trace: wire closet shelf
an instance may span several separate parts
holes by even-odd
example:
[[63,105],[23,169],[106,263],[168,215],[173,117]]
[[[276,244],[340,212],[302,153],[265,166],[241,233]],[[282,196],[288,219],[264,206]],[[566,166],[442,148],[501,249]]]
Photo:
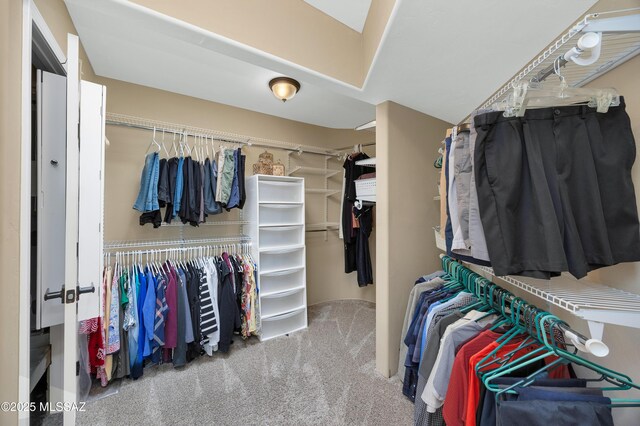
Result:
[[[622,10],[590,14],[585,16],[554,42],[550,45],[537,57],[476,109],[489,109],[496,103],[505,99],[516,84],[524,80],[533,80],[546,74],[553,78],[554,63],[563,55],[575,46],[581,35],[587,32],[602,32],[602,47],[600,57],[593,65],[580,66],[570,61],[564,64],[560,72],[570,87],[581,87],[613,68],[632,58],[640,53],[640,7]],[[471,116],[467,116],[462,122],[468,122]]]
[[[489,109],[495,104],[505,99],[516,84],[525,80],[541,81],[547,78],[553,78],[554,70],[561,66],[560,72],[569,86],[576,87],[582,86],[640,53],[640,8],[626,9],[585,15],[564,34],[554,42],[510,80],[477,108]],[[509,276],[497,276],[491,268],[474,265],[469,265],[474,269],[518,288],[587,321],[592,338],[601,340],[604,332],[604,324],[613,324],[636,328],[640,328],[640,295],[597,283],[576,280],[572,277],[564,275],[548,281]],[[599,59],[594,64],[583,66],[560,60],[563,55],[576,46],[578,39],[586,32],[602,33],[602,45]],[[444,240],[437,246],[445,251]],[[471,116],[467,116],[463,122],[468,122]],[[435,234],[438,243],[439,231]]]

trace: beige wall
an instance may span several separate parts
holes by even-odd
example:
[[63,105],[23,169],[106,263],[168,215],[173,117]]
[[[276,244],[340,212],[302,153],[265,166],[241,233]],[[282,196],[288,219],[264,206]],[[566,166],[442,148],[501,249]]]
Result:
[[415,280],[419,276],[436,270],[439,264],[438,251],[434,244],[433,226],[439,224],[439,203],[433,200],[437,193],[439,174],[432,164],[438,156],[437,150],[446,130],[451,124],[391,102],[386,102],[377,106],[376,114],[377,126],[376,143],[378,163],[377,172],[377,238],[376,243],[378,255],[376,265],[377,280],[376,309],[376,369],[385,376],[390,377],[397,372],[400,337],[408,296]]
[[[331,129],[305,124],[193,98],[113,80],[97,78],[98,82],[107,86],[107,111],[115,113],[125,114],[251,136],[291,142],[296,144],[335,147],[371,142],[371,133]],[[137,193],[145,153],[151,140],[151,132],[108,125],[107,134],[110,143],[106,151],[105,240],[149,240],[178,238],[182,231],[187,239],[239,234],[241,230],[238,226],[171,227],[154,229],[149,225],[142,227],[138,224],[139,214],[131,208]],[[375,300],[374,286],[362,289],[357,286],[355,274],[343,274],[343,248],[336,231],[329,231],[325,242],[325,233],[307,233],[308,297],[309,304],[338,299],[353,299]],[[289,158],[283,150],[270,149],[276,160],[280,159],[288,169],[298,165],[324,168],[324,157],[311,154],[293,155]],[[324,197],[320,195],[307,195],[307,210],[306,219],[308,224],[324,221]],[[329,197],[328,207],[329,221],[337,222],[339,218],[340,195]],[[247,175],[251,174],[251,166],[264,149],[251,147],[243,150],[247,155]],[[306,184],[308,188],[324,188],[324,178],[307,175]],[[239,218],[237,209],[211,218],[209,220],[234,220]],[[341,174],[329,179],[329,188],[341,189]],[[341,169],[341,161],[329,160],[329,168]],[[169,146],[173,136],[165,135],[166,142]]]
[[[604,359],[592,359],[607,367],[629,375],[636,383],[640,383],[640,371],[638,367],[638,354],[640,354],[640,328],[634,328],[606,325],[604,331],[603,341],[609,345],[612,353]],[[590,83],[589,87],[612,87],[625,97],[626,109],[630,117],[632,130],[636,139],[636,145],[640,138],[640,55],[636,57]],[[601,269],[590,274],[588,279],[636,294],[640,294],[640,262],[622,264],[615,266]],[[640,413],[637,408],[625,410],[614,410],[616,425],[637,425],[640,421]],[[640,200],[640,165],[636,154],[636,162],[632,170],[632,176],[635,186],[636,200]],[[586,323],[570,317],[566,320],[588,335]],[[620,392],[617,396],[623,398],[640,398],[640,391]]]
[[[20,306],[19,254],[20,222],[20,188],[21,86],[22,1],[17,0],[0,1],[0,234],[0,269],[2,273],[0,307],[0,401],[18,402],[19,362],[18,344],[20,328],[18,322]],[[0,411],[0,424],[6,425],[17,424],[19,414]]]
[[[107,86],[107,112],[117,113],[246,135],[295,143],[333,148],[372,141],[374,137],[371,133],[332,129],[302,123],[150,88],[95,76],[87,60],[83,65],[83,78]],[[161,239],[179,237],[181,230],[176,227],[153,229],[148,225],[144,227],[139,226],[137,213],[131,208],[136,196],[144,154],[150,142],[151,132],[119,127],[107,126],[107,136],[111,144],[106,150],[105,197],[105,240]],[[357,285],[355,274],[343,274],[342,244],[335,231],[329,231],[325,242],[323,233],[308,233],[307,238],[308,303],[312,304],[328,300],[351,299],[375,300],[375,287],[361,289]],[[62,0],[36,0],[36,4],[61,46],[66,46],[66,32],[77,33]],[[195,229],[184,227],[184,235],[187,239],[240,233],[240,227],[203,226]],[[307,199],[307,223],[322,222],[323,202],[321,196],[309,195]],[[291,156],[291,165],[324,166],[324,157],[306,154]],[[329,221],[337,221],[339,217],[339,195],[329,198]],[[247,174],[251,174],[251,166],[256,160],[262,149],[248,148],[247,152]],[[324,181],[316,177],[308,177],[306,187],[323,187]],[[217,216],[211,220],[232,220],[239,215],[237,210]],[[284,151],[269,150],[287,166],[289,157]],[[329,187],[341,188],[341,178],[339,174],[330,180]],[[340,162],[331,159],[329,167],[341,168]]]

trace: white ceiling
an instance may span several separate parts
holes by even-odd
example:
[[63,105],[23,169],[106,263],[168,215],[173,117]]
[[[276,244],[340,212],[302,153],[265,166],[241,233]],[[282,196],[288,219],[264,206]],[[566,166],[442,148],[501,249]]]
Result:
[[[547,0],[506,2],[502,0],[468,0],[450,1],[398,0],[363,88],[356,87],[317,72],[127,1],[117,0],[65,0],[70,13],[95,72],[99,75],[209,100],[298,121],[334,128],[353,128],[375,118],[375,105],[387,99],[450,122],[458,122],[489,96],[594,4],[596,0]],[[285,104],[276,100],[267,88],[267,82],[275,75],[285,75],[298,79],[302,85],[300,94]]]
[[268,64],[255,65],[254,61],[229,55],[230,51],[237,52],[238,48],[227,39],[222,43],[202,35],[194,27],[175,20],[166,21],[164,16],[132,3],[97,0],[73,0],[66,3],[94,70],[98,75],[195,97],[320,126],[340,128],[354,128],[354,123],[361,124],[375,116],[375,106],[301,80],[301,91],[296,97],[285,103],[275,98],[268,87],[268,83],[272,78],[283,74],[270,68]]
[[371,4],[371,0],[304,0],[305,2],[358,32],[362,33]]
[[518,72],[588,10],[597,0],[538,0],[534,1],[474,0],[432,0],[398,0],[395,16],[379,49],[377,61],[370,70],[361,99],[375,104],[390,100],[455,124],[463,119]]

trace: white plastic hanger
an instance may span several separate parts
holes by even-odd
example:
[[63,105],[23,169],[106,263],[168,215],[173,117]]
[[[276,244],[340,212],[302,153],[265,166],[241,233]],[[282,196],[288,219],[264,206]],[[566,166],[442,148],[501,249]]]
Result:
[[165,131],[163,128],[162,133],[162,137],[161,146],[165,153],[167,158],[170,158],[170,154],[166,147],[165,142]]
[[162,147],[161,146],[156,140],[155,138],[156,134],[156,128],[154,125],[152,140],[145,153],[145,155],[149,153],[149,151],[154,144],[156,147],[156,151],[157,153],[161,152]]
[[494,105],[494,110],[504,110],[504,117],[523,117],[527,109],[555,107],[584,104],[596,109],[600,113],[606,113],[610,106],[618,106],[620,102],[619,93],[613,88],[579,88],[569,87],[564,77],[560,72],[559,57],[554,63],[554,72],[560,79],[560,83],[520,82],[515,84],[512,92],[505,100]]

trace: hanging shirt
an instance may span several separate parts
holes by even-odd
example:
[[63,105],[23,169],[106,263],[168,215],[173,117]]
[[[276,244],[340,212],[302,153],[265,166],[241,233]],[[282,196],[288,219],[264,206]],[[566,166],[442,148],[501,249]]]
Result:
[[181,313],[184,319],[185,324],[184,333],[184,340],[186,344],[190,343],[194,341],[193,328],[191,317],[191,312],[189,304],[189,300],[187,291],[188,281],[187,282],[188,274],[188,270],[179,269],[179,273],[181,282],[179,291],[182,293]]
[[155,309],[156,303],[156,297],[155,293],[156,283],[155,278],[151,270],[147,267],[146,272],[146,281],[147,287],[145,295],[145,299],[143,308],[143,312],[145,331],[145,338],[143,356],[146,357],[151,355],[152,343],[154,336],[154,328],[156,313]]
[[164,269],[168,277],[165,294],[167,309],[165,313],[164,348],[168,349],[172,349],[176,347],[177,341],[177,288],[175,270],[167,263],[164,264]]
[[107,340],[106,351],[107,355],[115,353],[120,349],[119,332],[119,274],[120,268],[117,264],[111,283],[109,283],[110,289],[108,295],[110,299],[108,307],[109,311]]
[[216,260],[216,268],[219,274],[218,287],[218,294],[219,296],[218,305],[220,316],[220,333],[219,350],[224,353],[229,351],[234,328],[237,308],[235,294],[232,281],[232,272],[226,261],[218,257]]
[[201,340],[200,317],[200,295],[199,291],[200,283],[200,269],[195,266],[193,261],[188,264],[188,271],[187,290],[189,305],[193,334],[193,341],[188,345],[187,360],[190,361],[200,356],[201,352]]
[[200,293],[200,324],[202,339],[201,344],[207,353],[211,356],[213,347],[216,343],[211,344],[210,340],[216,340],[216,333],[219,340],[218,315],[213,305],[218,303],[211,291],[213,287],[209,285],[209,283],[212,274],[205,268],[205,273],[202,274],[200,278],[200,285],[199,289]]
[[161,352],[160,348],[165,345],[165,315],[168,310],[165,292],[166,286],[166,282],[165,277],[160,273],[156,278],[156,299],[155,314],[154,329],[152,351],[152,361],[155,363],[161,363]]
[[448,386],[456,350],[462,343],[479,334],[483,329],[486,322],[477,322],[475,321],[486,314],[475,310],[469,312],[465,317],[459,320],[447,328],[441,340],[439,351],[421,398],[427,405],[427,410],[432,413],[442,406]]
[[138,326],[137,289],[137,280],[138,276],[133,267],[129,274],[129,287],[130,291],[128,293],[129,302],[127,308],[129,313],[124,315],[128,316],[125,324],[127,332],[129,355],[129,361],[130,369],[132,369],[137,357],[138,345],[138,339],[139,331]]
[[186,364],[187,343],[185,339],[185,334],[187,330],[185,316],[186,292],[183,292],[184,282],[184,274],[179,266],[176,270],[177,282],[177,308],[176,312],[177,316],[177,343],[173,353],[173,363],[174,367],[180,367]]
[[[220,338],[220,315],[218,305],[218,273],[213,258],[208,258],[205,264],[205,272],[209,295],[211,299],[211,306],[216,323],[215,327],[207,332],[203,328],[203,335],[206,335],[207,340],[204,344],[204,349],[208,355],[212,355],[213,352],[218,350],[218,345]],[[201,299],[206,302],[206,298]]]
[[131,370],[131,375],[134,380],[142,376],[143,372],[143,363],[146,335],[144,313],[144,309],[147,287],[146,277],[142,271],[137,270],[138,279],[137,283],[138,285],[137,289],[138,327],[137,352],[134,364]]

